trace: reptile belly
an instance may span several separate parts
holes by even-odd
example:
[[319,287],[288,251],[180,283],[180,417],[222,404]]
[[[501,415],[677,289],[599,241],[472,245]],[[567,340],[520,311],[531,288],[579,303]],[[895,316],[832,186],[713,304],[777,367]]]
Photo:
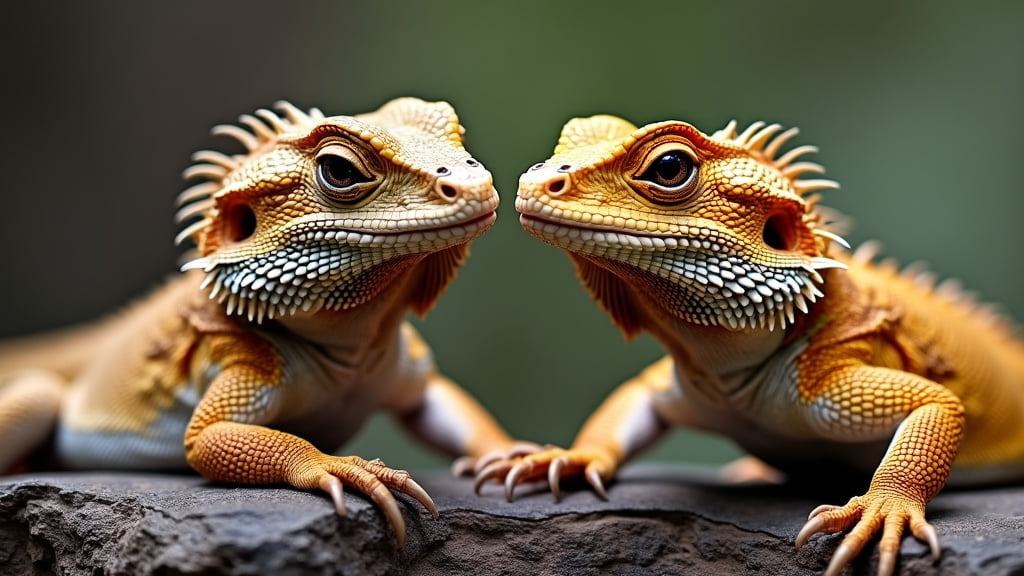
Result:
[[193,388],[187,387],[179,391],[172,407],[159,413],[158,417],[141,430],[78,429],[63,421],[57,425],[55,440],[55,451],[61,465],[76,469],[121,469],[168,470],[188,468],[184,452],[184,434],[197,402]]

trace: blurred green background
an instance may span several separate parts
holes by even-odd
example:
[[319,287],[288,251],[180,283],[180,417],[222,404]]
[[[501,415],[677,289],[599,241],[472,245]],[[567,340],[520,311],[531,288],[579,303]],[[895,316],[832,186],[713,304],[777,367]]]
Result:
[[[422,327],[443,370],[470,390],[519,438],[567,445],[583,420],[612,388],[660,355],[658,344],[645,337],[628,344],[578,286],[566,256],[520,231],[512,202],[519,172],[550,155],[562,123],[573,116],[612,112],[638,123],[680,118],[710,132],[735,117],[742,125],[760,119],[802,127],[800,142],[820,145],[820,160],[843,186],[825,200],[854,218],[853,242],[881,238],[888,254],[906,262],[923,259],[942,276],[954,275],[1019,318],[1024,318],[1024,190],[1020,172],[1024,138],[1024,2],[857,2],[518,2],[323,2],[8,3],[2,26],[4,127],[0,221],[0,337],[82,321],[110,312],[175,270],[172,205],[191,151],[225,144],[207,135],[209,127],[284,98],[334,114],[365,112],[400,94],[448,100],[456,107],[468,132],[467,148],[490,168],[504,201],[495,230],[473,246],[473,257]],[[443,464],[378,416],[346,451],[413,469]],[[737,454],[729,443],[680,431],[645,457],[719,463]]]

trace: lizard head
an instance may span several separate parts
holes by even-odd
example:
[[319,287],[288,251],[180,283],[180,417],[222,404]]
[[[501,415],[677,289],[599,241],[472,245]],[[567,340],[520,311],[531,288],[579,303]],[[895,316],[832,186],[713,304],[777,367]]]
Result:
[[240,126],[216,126],[212,133],[232,136],[244,146],[244,153],[232,155],[210,151],[197,151],[184,177],[203,180],[180,194],[177,221],[187,223],[176,240],[194,239],[198,254],[182,266],[183,270],[200,269],[207,275],[202,286],[232,314],[245,314],[254,320],[325,310],[343,310],[361,305],[418,265],[410,306],[424,314],[450,280],[468,253],[468,243],[488,230],[494,222],[498,199],[490,173],[463,148],[463,130],[452,107],[444,102],[429,103],[413,98],[400,98],[367,115],[325,117],[317,108],[304,112],[285,102],[277,104],[280,114],[265,109],[240,117]]
[[794,321],[794,307],[803,310],[821,294],[819,269],[843,266],[825,255],[829,242],[843,240],[826,229],[814,206],[816,198],[805,196],[811,190],[837,187],[831,180],[799,179],[800,174],[823,171],[820,165],[795,159],[816,149],[804,145],[779,155],[780,147],[798,131],[758,122],[738,134],[734,123],[710,136],[685,123],[670,120],[638,128],[615,116],[576,118],[565,124],[553,156],[522,174],[516,202],[524,228],[539,239],[567,250],[583,283],[629,337],[642,328],[634,298],[640,295],[684,322],[735,329],[784,327]]

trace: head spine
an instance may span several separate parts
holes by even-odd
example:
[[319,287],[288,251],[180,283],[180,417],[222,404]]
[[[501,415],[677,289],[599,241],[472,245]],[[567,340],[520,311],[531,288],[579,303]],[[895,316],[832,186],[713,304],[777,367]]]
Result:
[[195,162],[182,173],[185,181],[200,178],[205,180],[188,188],[179,194],[176,203],[179,208],[175,215],[175,222],[184,226],[175,238],[175,243],[179,245],[189,238],[198,240],[200,234],[208,228],[216,217],[214,198],[228,175],[240,168],[245,161],[278,141],[281,135],[301,129],[307,130],[326,117],[317,107],[305,112],[286,101],[279,101],[273,106],[280,114],[268,109],[258,109],[254,115],[244,114],[239,117],[239,123],[244,126],[225,124],[214,126],[210,134],[228,136],[238,141],[247,151],[243,154],[229,155],[215,150],[199,150],[190,157]]

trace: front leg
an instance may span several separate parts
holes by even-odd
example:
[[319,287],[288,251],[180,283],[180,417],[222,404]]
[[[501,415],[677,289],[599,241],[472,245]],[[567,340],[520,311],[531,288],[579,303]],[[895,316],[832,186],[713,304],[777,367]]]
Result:
[[866,493],[853,498],[844,506],[822,506],[815,509],[795,540],[800,547],[816,532],[835,532],[852,528],[832,557],[826,575],[837,575],[863,548],[871,537],[881,530],[879,575],[888,575],[893,573],[903,531],[908,524],[914,536],[928,543],[936,560],[940,552],[936,531],[924,518],[925,506],[945,485],[964,430],[965,419],[963,406],[954,394],[939,384],[903,371],[855,364],[831,373],[822,381],[821,393],[807,405],[820,430],[827,436],[845,442],[856,435],[901,421]]
[[568,450],[550,446],[528,453],[494,454],[484,458],[476,473],[476,490],[491,479],[504,482],[507,499],[512,499],[517,484],[546,478],[554,495],[558,498],[560,480],[581,475],[602,498],[606,498],[605,484],[611,479],[624,462],[662,436],[669,426],[657,413],[657,396],[672,387],[672,360],[666,357],[646,369],[639,375],[623,384],[610,395],[587,421]]
[[395,531],[399,547],[404,543],[404,520],[390,489],[399,491],[419,501],[436,517],[437,511],[430,497],[405,471],[390,469],[379,460],[368,461],[355,456],[342,457],[324,454],[303,438],[263,426],[274,421],[285,403],[280,361],[271,345],[253,336],[243,342],[225,337],[214,337],[215,357],[226,359],[222,367],[194,411],[185,435],[185,450],[188,463],[205,477],[216,481],[247,484],[269,484],[286,483],[300,489],[323,490],[331,496],[338,514],[344,516],[343,485],[347,484],[368,495],[382,510]]
[[400,422],[410,433],[446,454],[459,457],[453,466],[453,470],[459,470],[467,466],[472,467],[479,458],[489,453],[509,450],[516,444],[485,409],[468,394],[444,376],[435,373],[429,377],[420,405],[410,412],[401,415]]
[[[395,394],[402,398],[392,398],[390,404],[398,405],[399,422],[415,437],[444,453],[458,458],[452,468],[457,473],[474,465],[483,455],[512,449],[515,443],[488,412],[471,396],[437,371],[429,347],[412,326],[407,323],[402,326],[403,356],[400,362],[412,376],[413,386],[399,388]],[[419,397],[416,402],[409,403],[408,399],[413,396]],[[419,386],[426,381],[421,394]]]

